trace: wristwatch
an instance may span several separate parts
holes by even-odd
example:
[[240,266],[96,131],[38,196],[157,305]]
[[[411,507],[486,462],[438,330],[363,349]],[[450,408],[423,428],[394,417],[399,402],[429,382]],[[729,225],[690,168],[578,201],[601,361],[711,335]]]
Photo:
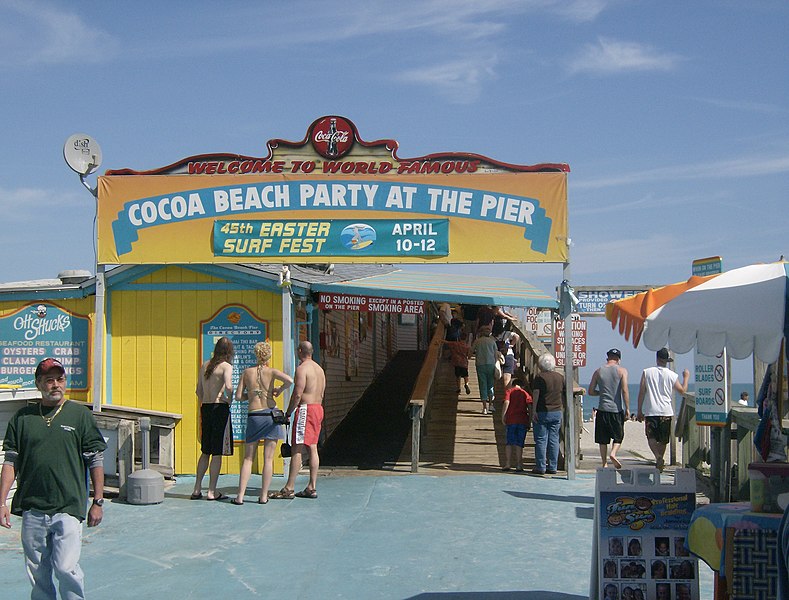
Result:
[[104,498],[98,498],[100,499],[95,499],[93,500],[93,504],[100,507],[103,507],[104,503]]

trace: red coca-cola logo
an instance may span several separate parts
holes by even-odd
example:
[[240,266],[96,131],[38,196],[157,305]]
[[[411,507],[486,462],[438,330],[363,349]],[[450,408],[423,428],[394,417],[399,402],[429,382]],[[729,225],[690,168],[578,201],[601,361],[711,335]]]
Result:
[[353,131],[349,122],[340,117],[327,117],[318,121],[313,128],[311,136],[311,141],[316,152],[325,158],[330,159],[336,159],[341,157],[348,153],[353,143]]

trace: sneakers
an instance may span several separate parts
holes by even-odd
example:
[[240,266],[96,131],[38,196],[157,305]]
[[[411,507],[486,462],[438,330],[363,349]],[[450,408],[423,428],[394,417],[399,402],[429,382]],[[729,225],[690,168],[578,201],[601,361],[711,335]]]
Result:
[[551,470],[547,469],[545,472],[545,474],[552,475],[557,474],[557,470]]
[[[468,384],[464,384],[465,392],[467,395],[471,393],[471,392],[470,388]],[[460,391],[461,390],[458,390],[458,394]]]
[[483,415],[487,415],[488,414],[488,410],[487,408],[483,408],[483,412],[482,413]]

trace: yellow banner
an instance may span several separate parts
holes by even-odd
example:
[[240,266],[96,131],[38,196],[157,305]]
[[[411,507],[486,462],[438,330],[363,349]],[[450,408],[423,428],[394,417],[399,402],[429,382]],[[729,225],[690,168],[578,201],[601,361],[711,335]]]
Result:
[[[436,175],[366,175],[362,176],[283,174],[240,175],[111,175],[98,177],[98,263],[103,264],[168,264],[260,262],[306,263],[311,262],[383,262],[426,263],[566,262],[567,258],[567,174],[563,172],[502,172]],[[357,223],[356,233],[367,232],[373,242],[355,245],[351,256],[259,251],[255,256],[224,256],[217,252],[213,238],[216,222],[228,222],[227,232],[235,230],[230,224],[253,220],[288,221],[292,224],[285,230],[303,238],[289,240],[286,248],[332,248],[334,244],[306,238],[326,232],[326,228],[309,227],[309,221],[340,219]],[[385,248],[424,248],[431,245],[430,236],[447,236],[431,240],[437,244],[448,243],[449,253],[438,257],[404,253],[396,257],[375,253]],[[448,230],[420,225],[434,219],[448,219]],[[260,242],[254,248],[272,247],[262,239],[272,227],[259,229]],[[376,231],[376,221],[387,221],[386,231]],[[283,248],[281,240],[274,246]]]

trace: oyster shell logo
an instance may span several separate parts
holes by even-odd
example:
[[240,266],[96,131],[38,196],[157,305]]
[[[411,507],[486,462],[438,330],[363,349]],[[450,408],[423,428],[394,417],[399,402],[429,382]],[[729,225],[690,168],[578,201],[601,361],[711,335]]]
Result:
[[353,143],[353,131],[349,122],[341,117],[326,117],[318,121],[313,128],[311,135],[311,142],[316,152],[325,158],[334,159],[344,156],[350,149]]
[[348,249],[355,251],[361,250],[374,244],[377,238],[377,234],[374,228],[367,224],[361,223],[355,223],[344,228],[340,234],[340,241]]

